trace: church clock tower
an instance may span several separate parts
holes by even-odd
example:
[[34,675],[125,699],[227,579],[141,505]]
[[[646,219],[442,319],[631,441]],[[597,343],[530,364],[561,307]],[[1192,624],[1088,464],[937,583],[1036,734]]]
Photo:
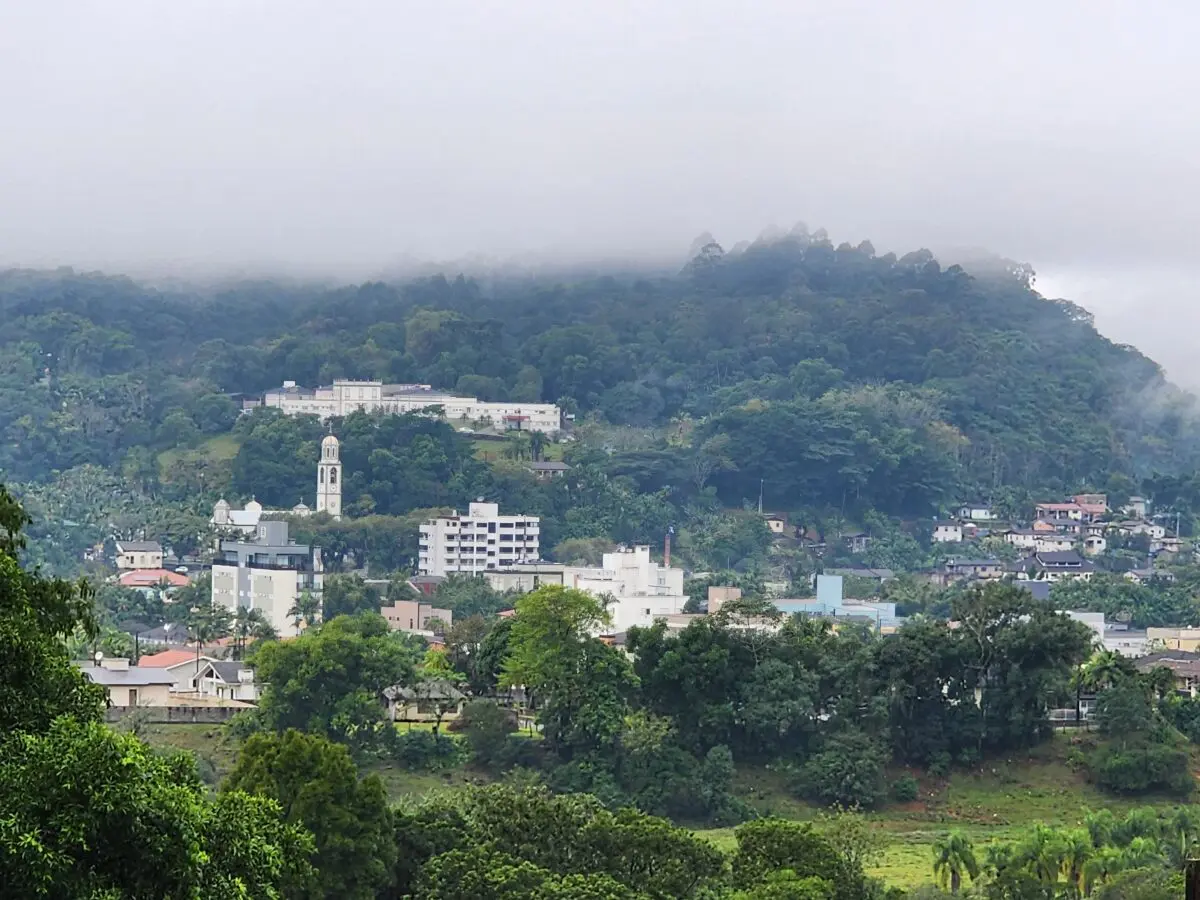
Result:
[[342,473],[342,466],[339,459],[339,441],[331,434],[323,438],[318,466],[317,501],[316,512],[326,512],[335,519],[341,519]]

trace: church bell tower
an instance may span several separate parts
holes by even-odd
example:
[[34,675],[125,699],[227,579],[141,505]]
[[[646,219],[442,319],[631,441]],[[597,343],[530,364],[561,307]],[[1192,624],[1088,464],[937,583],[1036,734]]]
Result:
[[323,438],[318,469],[317,500],[316,508],[317,512],[326,512],[335,519],[341,519],[342,475],[342,466],[339,459],[339,443],[336,437],[331,434]]

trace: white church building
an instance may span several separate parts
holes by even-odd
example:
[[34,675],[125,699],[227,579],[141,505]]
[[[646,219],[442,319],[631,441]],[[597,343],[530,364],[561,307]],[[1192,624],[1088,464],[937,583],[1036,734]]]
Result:
[[[287,516],[305,517],[313,514],[313,509],[302,502],[287,510],[266,509],[253,498],[241,509],[235,509],[222,497],[214,506],[210,526],[219,532],[252,536],[258,532],[259,521]],[[342,465],[340,459],[340,447],[338,439],[331,434],[322,440],[317,470],[316,513],[327,513],[336,520],[341,519],[342,505]]]

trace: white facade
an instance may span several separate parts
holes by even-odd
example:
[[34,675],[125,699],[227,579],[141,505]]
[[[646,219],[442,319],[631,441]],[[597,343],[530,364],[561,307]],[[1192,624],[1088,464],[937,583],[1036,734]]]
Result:
[[939,543],[955,543],[962,542],[963,538],[963,528],[961,524],[957,522],[940,522],[935,524],[931,538],[932,542]]
[[535,516],[500,515],[498,505],[494,503],[475,502],[470,504],[467,515],[454,514],[429,520],[420,526],[418,571],[422,575],[442,576],[453,573],[484,573],[490,570],[509,567],[521,561],[538,559],[540,554],[540,519]]
[[318,469],[316,509],[318,513],[326,512],[336,520],[341,518],[342,480],[342,465],[339,458],[339,442],[331,433],[322,440]]
[[486,402],[473,397],[462,397],[434,390],[428,385],[411,384],[389,385],[374,381],[335,380],[332,385],[308,389],[288,380],[282,387],[265,392],[262,405],[280,409],[288,415],[313,414],[324,419],[333,416],[344,416],[356,410],[396,413],[419,412],[439,406],[445,419],[487,423],[490,427],[554,433],[561,429],[561,412],[556,405],[519,402]]
[[280,635],[296,634],[297,630],[289,611],[303,593],[308,592],[320,601],[323,585],[323,568],[319,548],[297,544],[288,537],[287,522],[261,521],[253,541],[222,541],[211,570],[212,602],[223,606],[233,614],[240,608],[260,610]]
[[601,567],[584,567],[535,562],[518,565],[504,571],[485,573],[486,580],[497,590],[529,591],[550,583],[585,591],[607,600],[612,624],[604,632],[621,633],[634,626],[648,627],[656,620],[681,613],[687,598],[683,591],[684,573],[682,569],[664,567],[651,559],[649,546],[642,545],[604,554]]

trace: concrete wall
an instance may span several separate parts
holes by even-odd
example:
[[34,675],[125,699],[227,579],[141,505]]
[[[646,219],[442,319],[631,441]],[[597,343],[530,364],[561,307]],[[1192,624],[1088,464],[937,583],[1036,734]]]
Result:
[[[246,708],[225,707],[159,706],[155,707],[136,707],[136,711],[150,724],[216,724],[225,722]],[[119,722],[134,712],[135,708],[112,706],[105,711],[105,718],[108,723]]]

